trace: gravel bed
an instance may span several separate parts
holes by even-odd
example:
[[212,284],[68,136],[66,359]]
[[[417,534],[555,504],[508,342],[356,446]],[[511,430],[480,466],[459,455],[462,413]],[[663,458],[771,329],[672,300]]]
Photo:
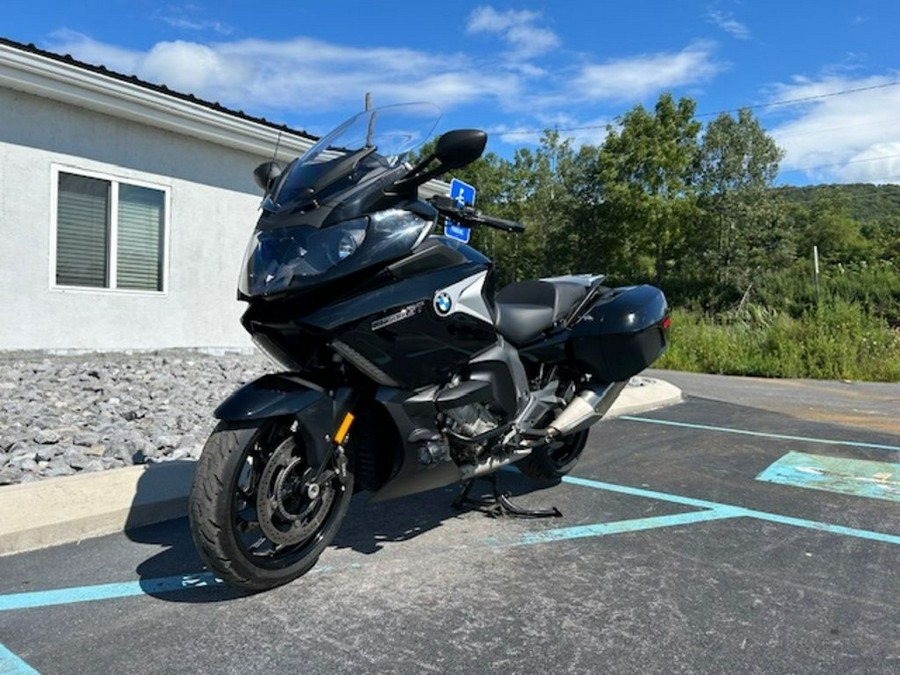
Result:
[[0,354],[0,486],[146,463],[198,457],[208,434],[216,424],[212,411],[232,390],[274,368],[261,354],[216,356],[184,351],[168,351],[138,354],[92,354],[80,356],[54,356],[42,354]]

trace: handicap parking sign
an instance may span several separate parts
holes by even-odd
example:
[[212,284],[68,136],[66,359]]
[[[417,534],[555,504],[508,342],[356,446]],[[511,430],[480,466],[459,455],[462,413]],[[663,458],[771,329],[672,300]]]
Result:
[[[474,205],[476,193],[475,187],[455,178],[451,181],[450,190],[450,196],[456,201],[459,206]],[[445,224],[444,232],[446,236],[468,243],[470,238],[470,228],[456,223],[448,219]]]

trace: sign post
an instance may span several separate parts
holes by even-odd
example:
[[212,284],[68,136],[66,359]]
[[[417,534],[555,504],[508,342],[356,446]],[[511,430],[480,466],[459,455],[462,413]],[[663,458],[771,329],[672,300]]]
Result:
[[[460,207],[468,205],[473,206],[475,201],[476,191],[474,187],[460,180],[454,178],[451,183],[450,188],[450,195]],[[470,239],[470,228],[458,224],[448,219],[445,224],[444,231],[445,235],[463,242],[468,243]]]

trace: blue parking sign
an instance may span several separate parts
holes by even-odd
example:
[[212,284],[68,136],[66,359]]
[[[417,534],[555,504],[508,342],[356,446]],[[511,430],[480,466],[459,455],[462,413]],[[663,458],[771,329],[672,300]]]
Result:
[[[475,187],[455,178],[451,181],[450,190],[450,196],[456,201],[459,206],[469,205],[470,206],[474,205],[476,193]],[[458,224],[450,220],[446,220],[444,231],[446,236],[468,243],[470,238],[470,228]]]

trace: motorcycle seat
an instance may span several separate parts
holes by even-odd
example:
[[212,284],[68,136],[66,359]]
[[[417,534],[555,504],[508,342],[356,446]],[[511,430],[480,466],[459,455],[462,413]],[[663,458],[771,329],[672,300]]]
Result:
[[508,285],[498,292],[495,299],[496,314],[495,323],[496,330],[511,343],[518,346],[530,341],[566,317],[571,310],[586,296],[587,288],[582,285],[563,281],[535,280],[528,280]]

